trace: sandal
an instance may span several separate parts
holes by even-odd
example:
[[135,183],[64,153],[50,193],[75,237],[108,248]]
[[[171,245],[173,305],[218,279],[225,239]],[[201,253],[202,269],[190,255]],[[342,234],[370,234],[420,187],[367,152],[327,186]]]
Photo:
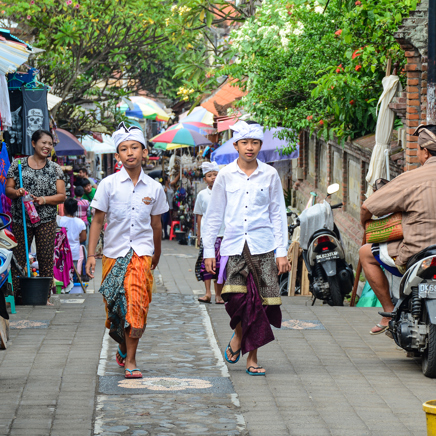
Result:
[[[132,378],[136,379],[143,378],[143,376],[140,370],[137,368],[130,370],[126,368],[125,371],[125,378],[128,379]],[[136,371],[140,373],[138,374],[134,374],[132,373]],[[129,373],[131,374],[126,374]]]
[[[121,351],[120,347],[118,345],[118,349],[117,351],[121,358],[124,359],[126,358],[127,354],[126,352],[124,355]],[[125,363],[121,361],[118,360],[118,356],[116,354],[116,360],[117,364],[121,367],[124,367],[125,365]]]
[[246,369],[246,373],[252,376],[264,376],[267,374],[264,372],[254,372],[250,371],[250,368],[257,369],[264,369],[264,368],[260,366],[256,367],[254,366],[250,366],[250,367]]
[[[204,297],[198,298],[198,301],[202,303],[209,304],[211,304],[211,298],[207,299],[207,298],[205,295]],[[204,299],[205,297],[206,299],[206,300]]]
[[378,335],[384,333],[387,329],[388,331],[389,326],[384,326],[380,324],[376,324],[375,328],[376,327],[380,329],[380,330],[374,332],[372,329],[369,333],[372,335]]
[[[235,364],[239,361],[240,357],[241,348],[235,352],[232,349],[230,345],[230,343],[233,338],[235,334],[234,332],[233,334],[227,348],[226,349],[224,353],[224,356],[227,362],[231,364]],[[232,356],[233,356],[237,355],[238,357],[234,360],[230,360],[227,355],[227,350],[229,351]]]

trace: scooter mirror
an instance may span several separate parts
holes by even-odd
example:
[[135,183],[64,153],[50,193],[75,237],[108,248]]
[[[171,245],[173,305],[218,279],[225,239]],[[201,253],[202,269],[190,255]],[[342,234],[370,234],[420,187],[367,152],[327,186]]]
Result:
[[341,186],[337,183],[336,183],[329,186],[328,185],[327,191],[328,195],[331,195],[339,191],[340,187]]

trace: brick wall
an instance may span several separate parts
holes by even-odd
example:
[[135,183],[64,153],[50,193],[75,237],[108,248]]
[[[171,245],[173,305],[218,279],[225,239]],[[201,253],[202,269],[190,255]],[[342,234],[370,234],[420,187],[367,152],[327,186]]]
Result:
[[427,16],[428,0],[422,0],[415,11],[411,12],[409,17],[404,20],[398,31],[394,36],[404,51],[407,62],[405,67],[405,71],[407,75],[407,85],[405,90],[390,106],[401,118],[406,129],[406,135],[404,171],[408,171],[416,168],[419,164],[417,156],[417,138],[411,135],[419,124],[426,124],[427,82],[427,44],[428,38],[427,27],[428,21]]

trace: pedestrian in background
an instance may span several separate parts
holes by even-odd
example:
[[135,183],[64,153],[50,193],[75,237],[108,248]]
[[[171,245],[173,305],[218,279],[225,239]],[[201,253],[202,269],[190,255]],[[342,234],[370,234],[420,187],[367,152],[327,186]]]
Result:
[[[82,219],[76,216],[78,209],[78,200],[71,198],[67,198],[64,204],[64,210],[65,216],[61,217],[58,226],[66,228],[74,265],[77,271],[77,264],[80,257],[80,244],[86,241],[86,225]],[[77,281],[76,276],[73,282]]]
[[89,201],[82,198],[84,194],[84,190],[82,186],[77,186],[75,189],[75,198],[77,201],[77,211],[74,215],[79,218],[88,226],[89,226],[88,216],[88,212],[90,205]]
[[[18,160],[14,160],[7,173],[6,194],[12,201],[13,232],[18,244],[13,250],[18,262],[22,266],[26,265],[26,257],[21,199],[27,191],[31,194],[39,216],[40,221],[31,224],[29,217],[26,217],[28,246],[30,246],[35,236],[35,241],[40,274],[41,277],[53,277],[54,251],[56,228],[57,205],[63,203],[66,197],[64,175],[61,167],[49,159],[53,148],[53,136],[49,131],[37,130],[32,136],[33,156],[21,158],[23,188],[20,188],[18,165]],[[14,291],[18,304],[21,304],[21,295],[20,282],[18,277],[19,273],[12,262],[12,275]]]
[[84,195],[83,193],[82,199],[87,200],[90,204],[89,212],[88,215],[88,219],[89,225],[91,225],[92,219],[92,208],[91,203],[96,193],[96,190],[88,179],[84,179],[82,183],[83,183],[82,186],[84,190]]
[[169,211],[162,215],[162,219],[164,234],[164,239],[167,240],[169,239],[168,232],[168,226],[171,226],[172,220],[173,205],[174,195],[174,191],[170,183],[168,176],[164,176],[164,192],[165,192],[169,208]]
[[207,188],[199,192],[195,201],[194,214],[196,214],[197,224],[197,237],[200,241],[199,248],[199,253],[195,268],[195,273],[198,281],[203,281],[206,289],[206,295],[197,299],[202,303],[211,303],[211,283],[214,279],[215,304],[224,304],[224,300],[220,297],[223,285],[217,283],[220,265],[220,248],[225,227],[223,222],[217,236],[215,243],[215,258],[216,272],[213,274],[206,271],[203,257],[203,245],[201,236],[205,234],[205,230],[207,227],[206,214],[211,198],[213,186],[219,171],[219,165],[215,162],[202,162],[202,171]]
[[99,292],[104,296],[107,314],[106,327],[110,330],[109,334],[119,345],[116,355],[117,364],[125,369],[125,378],[142,378],[142,374],[136,363],[136,352],[139,340],[142,336],[145,329],[148,311],[152,296],[153,277],[151,271],[156,268],[160,258],[162,232],[161,215],[169,210],[163,187],[144,173],[141,167],[142,158],[147,156],[146,143],[142,131],[136,127],[127,128],[122,122],[113,136],[117,151],[116,158],[123,163],[123,168],[117,173],[113,174],[102,180],[91,206],[96,210],[90,230],[88,259],[86,269],[88,275],[94,279],[95,263],[95,251],[105,216],[107,220],[107,228],[105,234],[103,256],[103,281]]
[[216,273],[215,240],[224,221],[225,227],[224,237],[221,247],[221,260],[219,282],[223,281],[224,271],[226,278],[222,294],[234,333],[225,351],[224,358],[231,364],[238,362],[240,355],[248,352],[246,371],[251,376],[265,376],[265,369],[258,365],[257,352],[260,347],[275,339],[270,324],[277,328],[281,327],[281,299],[277,275],[290,271],[290,265],[287,259],[287,249],[288,231],[284,197],[280,179],[276,169],[256,159],[263,142],[263,127],[251,122],[240,121],[232,127],[234,144],[239,156],[236,160],[220,171],[214,185],[207,213],[207,228],[203,236],[205,264],[207,272]]

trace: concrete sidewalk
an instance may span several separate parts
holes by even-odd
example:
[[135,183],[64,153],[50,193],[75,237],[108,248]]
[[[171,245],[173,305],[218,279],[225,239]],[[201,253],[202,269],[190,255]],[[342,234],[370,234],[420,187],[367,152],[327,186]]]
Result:
[[142,380],[126,380],[114,359],[116,344],[108,337],[104,327],[105,313],[101,295],[97,293],[100,280],[98,270],[96,280],[88,287],[96,293],[61,296],[60,308],[46,307],[18,307],[18,314],[11,316],[13,328],[7,350],[0,350],[0,435],[58,436],[231,435],[269,436],[290,435],[426,435],[426,428],[422,402],[436,398],[436,381],[423,377],[418,359],[408,359],[386,335],[370,336],[368,331],[379,319],[376,308],[335,308],[319,305],[311,307],[306,297],[283,298],[283,328],[275,331],[276,340],[259,351],[259,363],[267,369],[267,377],[250,377],[245,372],[245,357],[237,365],[226,365],[223,360],[223,351],[231,336],[228,316],[223,305],[197,303],[197,297],[204,294],[203,284],[196,281],[194,267],[198,252],[194,247],[180,246],[175,242],[164,241],[162,259],[156,272],[157,292],[153,295],[146,332],[140,342],[137,362],[144,375]]
[[[251,436],[283,435],[426,435],[425,415],[422,409],[422,402],[436,398],[436,381],[422,376],[419,360],[406,358],[405,352],[397,348],[393,341],[384,335],[376,336],[369,335],[369,329],[380,319],[377,308],[332,307],[319,305],[311,307],[307,297],[283,297],[283,328],[275,331],[276,340],[259,351],[259,363],[267,369],[267,377],[250,377],[245,372],[245,357],[236,365],[229,366],[230,375],[241,405],[241,411]],[[167,292],[187,293],[185,284],[190,284],[194,290],[202,290],[202,284],[195,281],[193,270],[196,256],[196,249],[167,242],[164,246],[164,253],[172,253],[159,265]],[[219,346],[222,352],[231,337],[228,315],[222,306],[206,305]]]

